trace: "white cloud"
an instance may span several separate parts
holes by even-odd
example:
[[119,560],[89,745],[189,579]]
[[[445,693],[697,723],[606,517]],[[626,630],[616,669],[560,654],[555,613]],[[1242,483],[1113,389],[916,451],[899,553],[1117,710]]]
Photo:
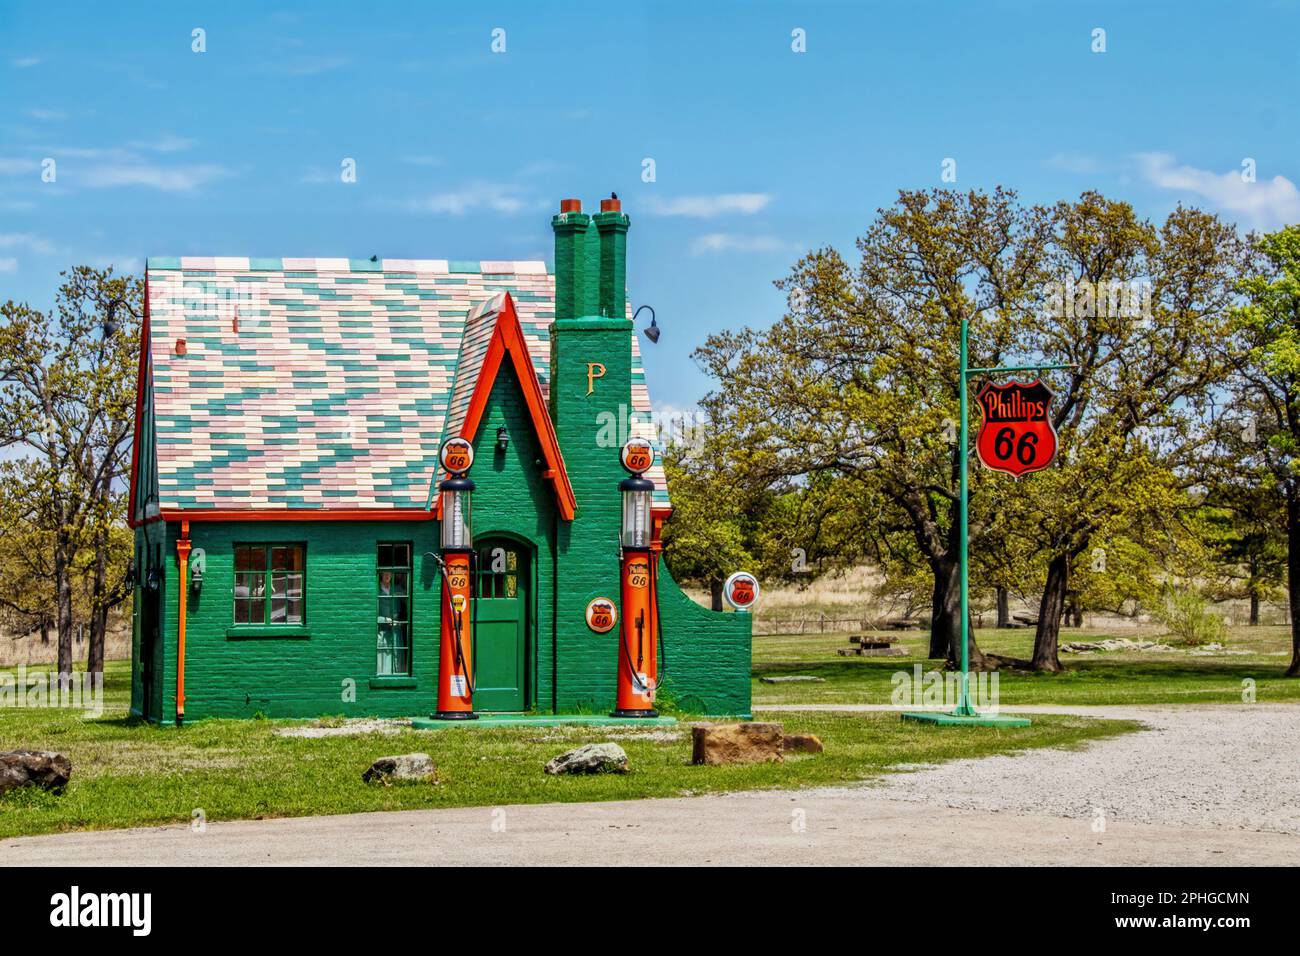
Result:
[[166,167],[144,162],[127,162],[123,163],[109,163],[93,167],[81,173],[68,175],[68,182],[84,184],[93,188],[106,188],[122,186],[141,186],[167,192],[188,192],[208,183],[231,175],[231,171],[223,166],[212,164]]
[[527,210],[548,208],[548,203],[544,200],[527,194],[520,187],[508,184],[473,182],[457,189],[407,201],[402,205],[410,211],[459,216],[484,210],[506,215],[512,215]]
[[24,110],[24,115],[42,121],[50,122],[63,120],[67,118],[67,114],[60,111],[47,109],[34,108]]
[[787,253],[799,250],[798,244],[772,236],[715,232],[696,237],[690,244],[690,253],[696,256],[729,253]]
[[317,185],[337,182],[341,181],[339,172],[327,170],[316,166],[312,166],[307,168],[299,180],[301,183]]
[[43,62],[41,58],[33,56],[29,56],[12,59],[11,64],[14,68],[23,69],[34,67]]
[[48,240],[29,233],[0,233],[0,250],[20,249],[41,255],[52,255],[55,251],[54,244]]
[[669,199],[651,198],[647,205],[648,212],[653,215],[699,218],[714,218],[731,213],[751,215],[763,210],[772,200],[772,195],[761,193],[734,193],[732,194],[681,196]]
[[[168,192],[188,192],[213,181],[233,175],[233,170],[217,164],[161,165],[133,150],[120,147],[57,147],[48,145],[32,151],[38,156],[54,158],[58,163],[58,180],[60,184],[98,188],[126,186],[142,186]],[[0,158],[0,175],[17,175],[37,171],[41,168],[38,159]],[[188,148],[192,141],[177,137],[165,136],[149,144],[132,144],[138,147],[160,152],[171,152]]]
[[17,271],[17,259],[13,257],[0,257],[0,274],[9,274]]
[[1177,165],[1173,156],[1166,153],[1145,153],[1137,157],[1144,178],[1157,187],[1187,193],[1206,200],[1223,211],[1240,216],[1248,225],[1260,228],[1270,228],[1300,220],[1300,192],[1294,183],[1280,175],[1254,182],[1243,182],[1240,169],[1220,174],[1186,165]]
[[130,143],[133,148],[149,151],[167,153],[183,151],[189,149],[195,144],[195,140],[170,134],[164,134],[157,139],[149,141],[137,141]]
[[38,161],[31,159],[24,159],[0,157],[0,175],[16,175],[33,172],[39,170],[40,166]]

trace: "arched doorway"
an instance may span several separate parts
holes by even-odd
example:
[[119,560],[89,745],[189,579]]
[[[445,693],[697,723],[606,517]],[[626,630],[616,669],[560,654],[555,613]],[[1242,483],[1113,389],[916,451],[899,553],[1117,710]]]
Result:
[[475,710],[485,712],[515,712],[527,710],[528,697],[528,652],[532,598],[532,564],[530,547],[512,538],[493,536],[476,540],[477,555],[475,664],[476,674],[474,701]]

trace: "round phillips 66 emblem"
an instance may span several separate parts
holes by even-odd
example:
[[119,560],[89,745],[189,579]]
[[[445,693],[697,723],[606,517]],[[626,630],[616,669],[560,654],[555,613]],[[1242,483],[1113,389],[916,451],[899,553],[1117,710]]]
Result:
[[724,597],[731,606],[738,610],[749,610],[757,600],[760,590],[758,582],[754,576],[746,572],[735,572],[725,582],[723,592]]
[[603,634],[612,630],[616,625],[618,618],[618,611],[617,606],[611,599],[600,597],[594,599],[587,605],[585,614],[587,626],[595,633]]
[[655,454],[652,444],[646,439],[635,438],[628,441],[622,448],[620,452],[620,459],[623,466],[627,471],[635,475],[641,475],[650,468],[654,462]]
[[440,460],[444,469],[454,475],[462,475],[469,470],[473,462],[474,456],[474,450],[472,444],[464,438],[453,438],[444,443],[440,451]]

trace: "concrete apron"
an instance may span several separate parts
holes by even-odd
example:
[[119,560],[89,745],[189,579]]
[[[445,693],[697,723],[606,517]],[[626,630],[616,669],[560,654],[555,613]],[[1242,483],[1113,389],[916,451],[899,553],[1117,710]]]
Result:
[[442,729],[452,727],[486,728],[515,727],[596,726],[651,727],[673,726],[677,723],[677,718],[664,716],[641,718],[616,717],[607,715],[540,715],[518,714],[485,714],[471,720],[460,719],[447,720],[430,717],[414,717],[411,722],[412,729]]

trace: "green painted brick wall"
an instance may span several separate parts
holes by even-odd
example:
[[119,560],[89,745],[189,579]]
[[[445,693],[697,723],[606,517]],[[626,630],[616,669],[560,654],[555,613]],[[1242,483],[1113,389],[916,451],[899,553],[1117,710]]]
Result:
[[[618,444],[597,438],[612,415],[616,422],[622,408],[624,421],[630,400],[630,321],[625,319],[583,318],[554,321],[551,330],[551,412],[578,506],[574,521],[560,525],[557,536],[556,655],[560,681],[556,700],[559,710],[612,708],[616,693],[618,628],[605,635],[594,634],[585,625],[585,607],[596,596],[619,601],[618,537],[621,519],[621,495],[617,485],[625,475],[618,459]],[[606,374],[592,383],[592,394],[588,394],[588,365],[594,361],[605,365]]]
[[657,568],[657,589],[663,650],[661,657],[663,692],[676,707],[690,713],[747,717],[751,715],[752,619],[748,614],[714,612],[698,604],[679,588],[661,558]]
[[[398,716],[429,713],[436,693],[439,586],[437,565],[425,552],[437,549],[437,523],[430,521],[262,521],[254,522],[191,523],[192,546],[205,549],[207,568],[201,594],[189,597],[186,646],[186,720],[215,716],[301,717],[328,714]],[[285,628],[285,636],[238,636],[233,627],[234,548],[237,544],[303,544],[306,556],[305,628]],[[412,595],[412,687],[369,686],[376,669],[377,544],[386,541],[411,543],[413,554]],[[168,622],[164,721],[175,720],[175,611]],[[176,609],[178,575],[174,565],[167,587],[167,606]],[[174,560],[177,525],[168,525],[168,550]]]

